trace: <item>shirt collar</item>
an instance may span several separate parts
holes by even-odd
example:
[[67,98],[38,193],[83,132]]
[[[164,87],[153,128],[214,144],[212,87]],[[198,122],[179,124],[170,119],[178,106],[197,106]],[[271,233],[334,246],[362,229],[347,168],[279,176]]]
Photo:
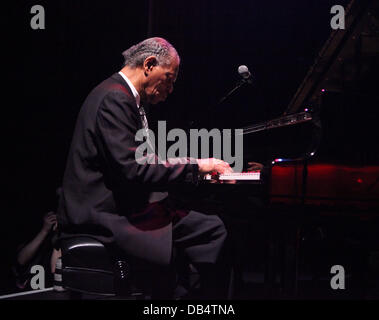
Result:
[[120,71],[119,73],[123,78],[126,82],[132,91],[132,93],[136,100],[137,107],[140,108],[140,96],[138,92],[132,83],[125,74]]

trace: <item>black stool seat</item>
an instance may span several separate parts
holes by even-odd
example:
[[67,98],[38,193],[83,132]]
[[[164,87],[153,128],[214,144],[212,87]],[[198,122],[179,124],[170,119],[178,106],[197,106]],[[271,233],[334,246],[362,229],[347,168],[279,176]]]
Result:
[[[133,299],[145,299],[155,297],[159,299],[167,295],[170,283],[172,284],[176,275],[171,269],[161,269],[135,257],[126,256],[116,249],[118,248],[107,247],[96,239],[86,236],[77,236],[59,240],[62,255],[61,259],[62,265],[61,271],[62,277],[61,286],[73,293],[72,298],[77,299],[82,299],[82,293],[106,296],[126,296]],[[188,263],[182,261],[181,272],[185,277],[189,277],[191,273]],[[193,282],[188,278],[187,289],[192,290],[197,281]]]
[[121,286],[125,284],[129,276],[128,272],[129,268],[128,264],[125,260],[114,259],[107,248],[100,242],[93,238],[89,237],[74,237],[66,239],[60,241],[62,256],[62,286],[67,289],[84,293],[106,295],[112,296],[118,294]]

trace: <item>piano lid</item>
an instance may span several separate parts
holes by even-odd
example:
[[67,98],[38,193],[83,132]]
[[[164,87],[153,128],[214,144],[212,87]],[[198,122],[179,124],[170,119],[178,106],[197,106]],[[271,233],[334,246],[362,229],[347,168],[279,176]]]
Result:
[[290,102],[284,114],[290,114],[296,112],[306,104],[312,104],[316,103],[324,91],[341,92],[353,88],[358,88],[357,84],[371,68],[371,65],[379,62],[379,0],[352,0],[345,9],[345,29],[333,30],[330,35],[294,96]]

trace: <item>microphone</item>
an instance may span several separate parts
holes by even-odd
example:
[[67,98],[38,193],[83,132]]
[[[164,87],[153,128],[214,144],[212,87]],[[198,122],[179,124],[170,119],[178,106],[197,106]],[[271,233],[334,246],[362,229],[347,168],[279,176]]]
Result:
[[250,85],[252,82],[252,76],[247,66],[245,65],[241,65],[238,67],[238,71],[239,75],[243,78],[243,81],[245,81],[249,83]]
[[239,74],[242,78],[231,91],[229,91],[222,99],[221,97],[220,101],[216,104],[219,105],[225,101],[228,97],[245,84],[248,83],[248,84],[252,84],[252,76],[246,65],[240,65],[238,68],[238,72]]

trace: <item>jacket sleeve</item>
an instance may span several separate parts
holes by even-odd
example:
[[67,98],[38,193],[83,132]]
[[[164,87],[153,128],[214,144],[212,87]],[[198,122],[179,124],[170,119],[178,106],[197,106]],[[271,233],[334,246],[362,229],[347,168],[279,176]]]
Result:
[[115,182],[122,185],[131,183],[156,185],[161,186],[167,184],[178,182],[188,182],[197,184],[198,178],[198,165],[187,159],[175,162],[169,162],[159,163],[158,158],[155,154],[149,156],[151,157],[147,163],[142,165],[140,161],[137,162],[135,153],[140,143],[135,141],[135,136],[139,128],[140,119],[138,113],[134,110],[136,107],[130,100],[128,96],[121,92],[113,91],[107,94],[103,100],[98,110],[96,120],[96,133],[100,155],[109,177]]

